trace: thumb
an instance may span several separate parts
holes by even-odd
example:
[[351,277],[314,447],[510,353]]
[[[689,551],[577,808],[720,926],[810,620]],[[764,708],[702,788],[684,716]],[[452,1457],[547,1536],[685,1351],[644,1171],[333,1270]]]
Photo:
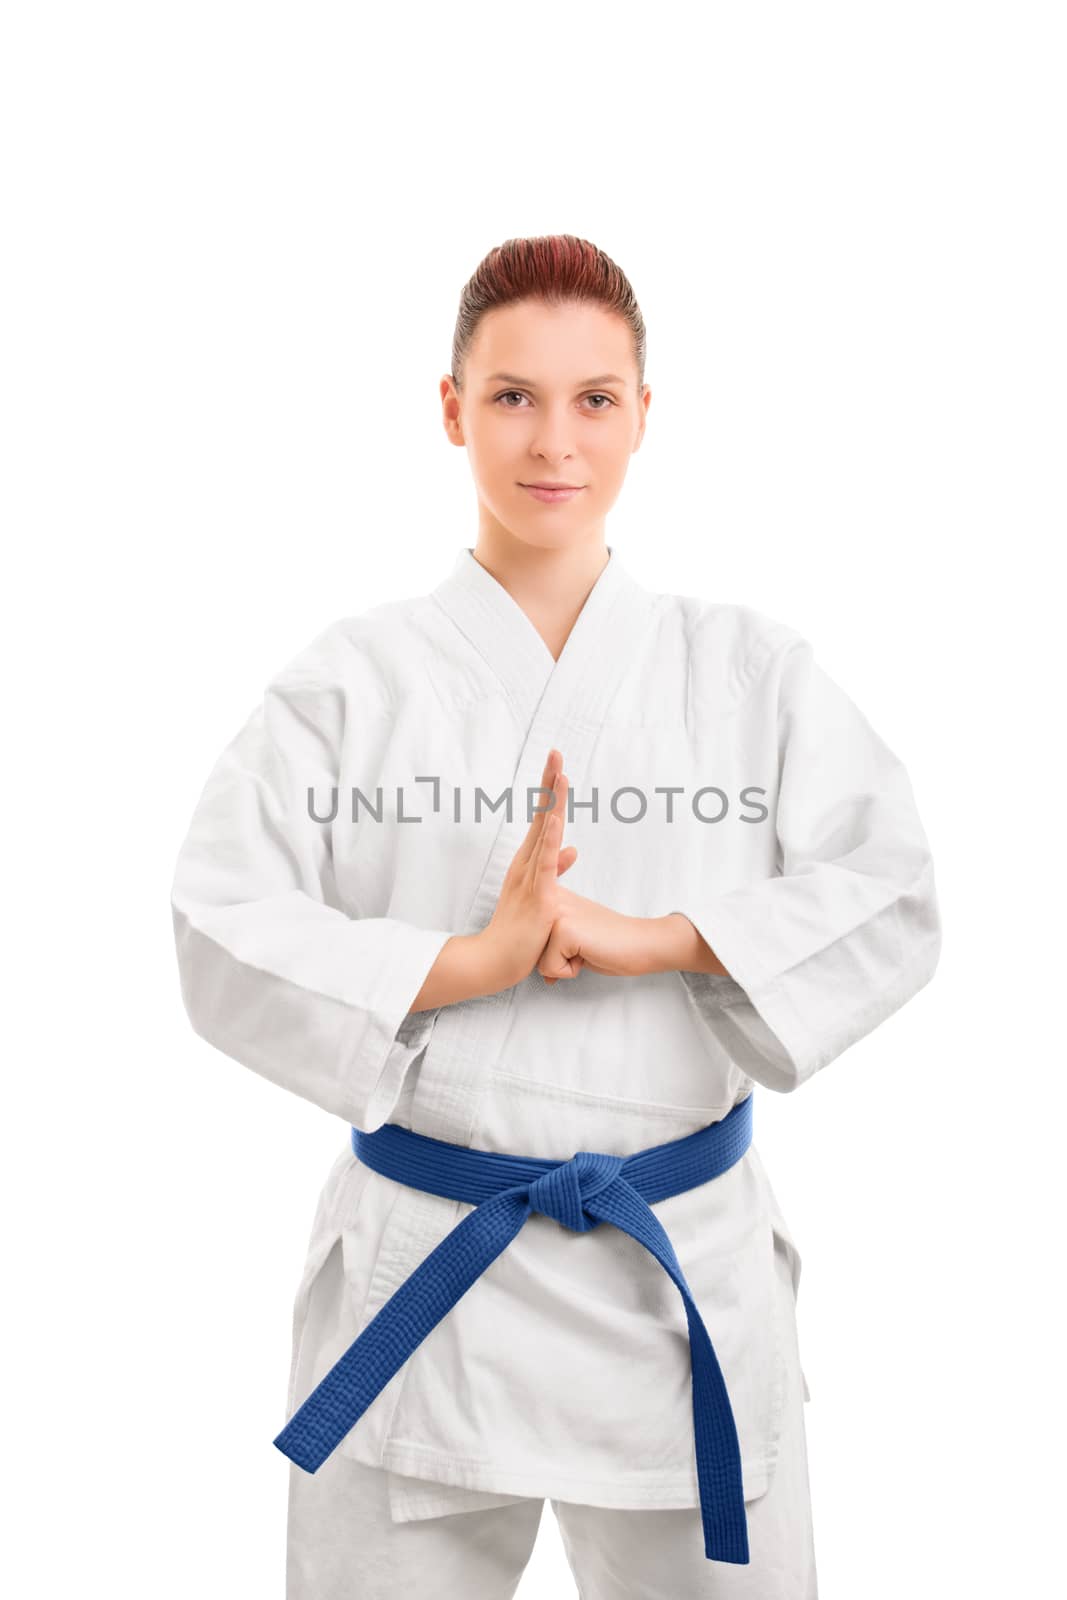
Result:
[[578,854],[577,847],[570,846],[559,852],[558,858],[557,877],[561,876],[565,872],[572,866],[577,858]]

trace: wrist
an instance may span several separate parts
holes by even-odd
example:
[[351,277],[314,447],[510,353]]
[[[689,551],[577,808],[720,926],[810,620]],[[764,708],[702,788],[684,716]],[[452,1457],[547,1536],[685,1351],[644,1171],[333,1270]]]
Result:
[[516,974],[514,961],[509,959],[507,951],[503,948],[491,923],[469,937],[474,962],[484,994],[497,993],[512,986],[521,980],[522,975]]
[[715,955],[690,919],[682,912],[673,912],[649,920],[653,930],[652,949],[653,971],[679,970],[723,974],[727,970]]

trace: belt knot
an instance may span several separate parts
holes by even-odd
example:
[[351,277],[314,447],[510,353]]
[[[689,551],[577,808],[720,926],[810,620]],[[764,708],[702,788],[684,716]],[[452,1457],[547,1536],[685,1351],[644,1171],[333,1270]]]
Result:
[[529,1185],[528,1198],[532,1210],[552,1218],[571,1231],[584,1232],[596,1227],[602,1219],[585,1214],[585,1203],[614,1182],[624,1162],[625,1157],[598,1152],[579,1151],[569,1160],[560,1164],[536,1179]]

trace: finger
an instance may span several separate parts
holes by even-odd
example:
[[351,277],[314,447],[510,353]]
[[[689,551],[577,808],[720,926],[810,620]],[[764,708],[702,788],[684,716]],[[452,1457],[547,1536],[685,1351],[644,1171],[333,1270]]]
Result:
[[542,972],[546,984],[553,984],[563,979],[575,978],[586,964],[582,956],[578,955],[570,958],[560,958],[558,969],[550,975]]
[[558,861],[558,876],[562,876],[574,863],[578,855],[577,847],[569,846],[559,852]]
[[545,818],[541,831],[530,858],[529,869],[532,881],[537,879],[541,874],[555,873],[558,865],[558,854],[562,831],[557,780],[556,797],[556,807]]
[[568,789],[566,774],[560,773],[555,780],[555,807],[546,817],[533,859],[534,872],[556,875],[558,867],[558,854],[562,836]]
[[[540,840],[546,819],[551,813],[544,793],[538,796],[538,808],[534,813],[524,840],[516,853],[519,860],[524,863],[530,859]],[[558,749],[552,748],[549,753],[541,778],[541,790],[551,790],[555,779],[562,767],[562,754]]]
[[553,983],[557,981],[560,974],[560,959],[556,934],[554,927],[537,962],[538,970],[544,978],[546,982]]
[[535,820],[536,828],[527,857],[527,863],[532,876],[537,874],[547,842],[555,832],[555,842],[554,849],[558,850],[560,839],[560,814],[559,793],[562,775],[556,773],[551,785],[551,804]]
[[579,951],[569,956],[565,952],[560,925],[558,921],[553,927],[537,963],[538,970],[547,982],[576,977],[585,965],[584,959]]

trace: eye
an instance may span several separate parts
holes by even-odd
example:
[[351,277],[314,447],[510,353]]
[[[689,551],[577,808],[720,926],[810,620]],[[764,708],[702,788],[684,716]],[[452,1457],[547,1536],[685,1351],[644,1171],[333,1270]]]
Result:
[[[607,401],[606,405],[593,407],[594,411],[599,412],[613,407],[618,403],[610,396],[603,393],[595,393],[586,398]],[[526,398],[520,390],[503,391],[493,398],[495,402],[506,400],[512,396],[516,396],[520,399]],[[504,405],[504,409],[522,409],[518,406]]]

